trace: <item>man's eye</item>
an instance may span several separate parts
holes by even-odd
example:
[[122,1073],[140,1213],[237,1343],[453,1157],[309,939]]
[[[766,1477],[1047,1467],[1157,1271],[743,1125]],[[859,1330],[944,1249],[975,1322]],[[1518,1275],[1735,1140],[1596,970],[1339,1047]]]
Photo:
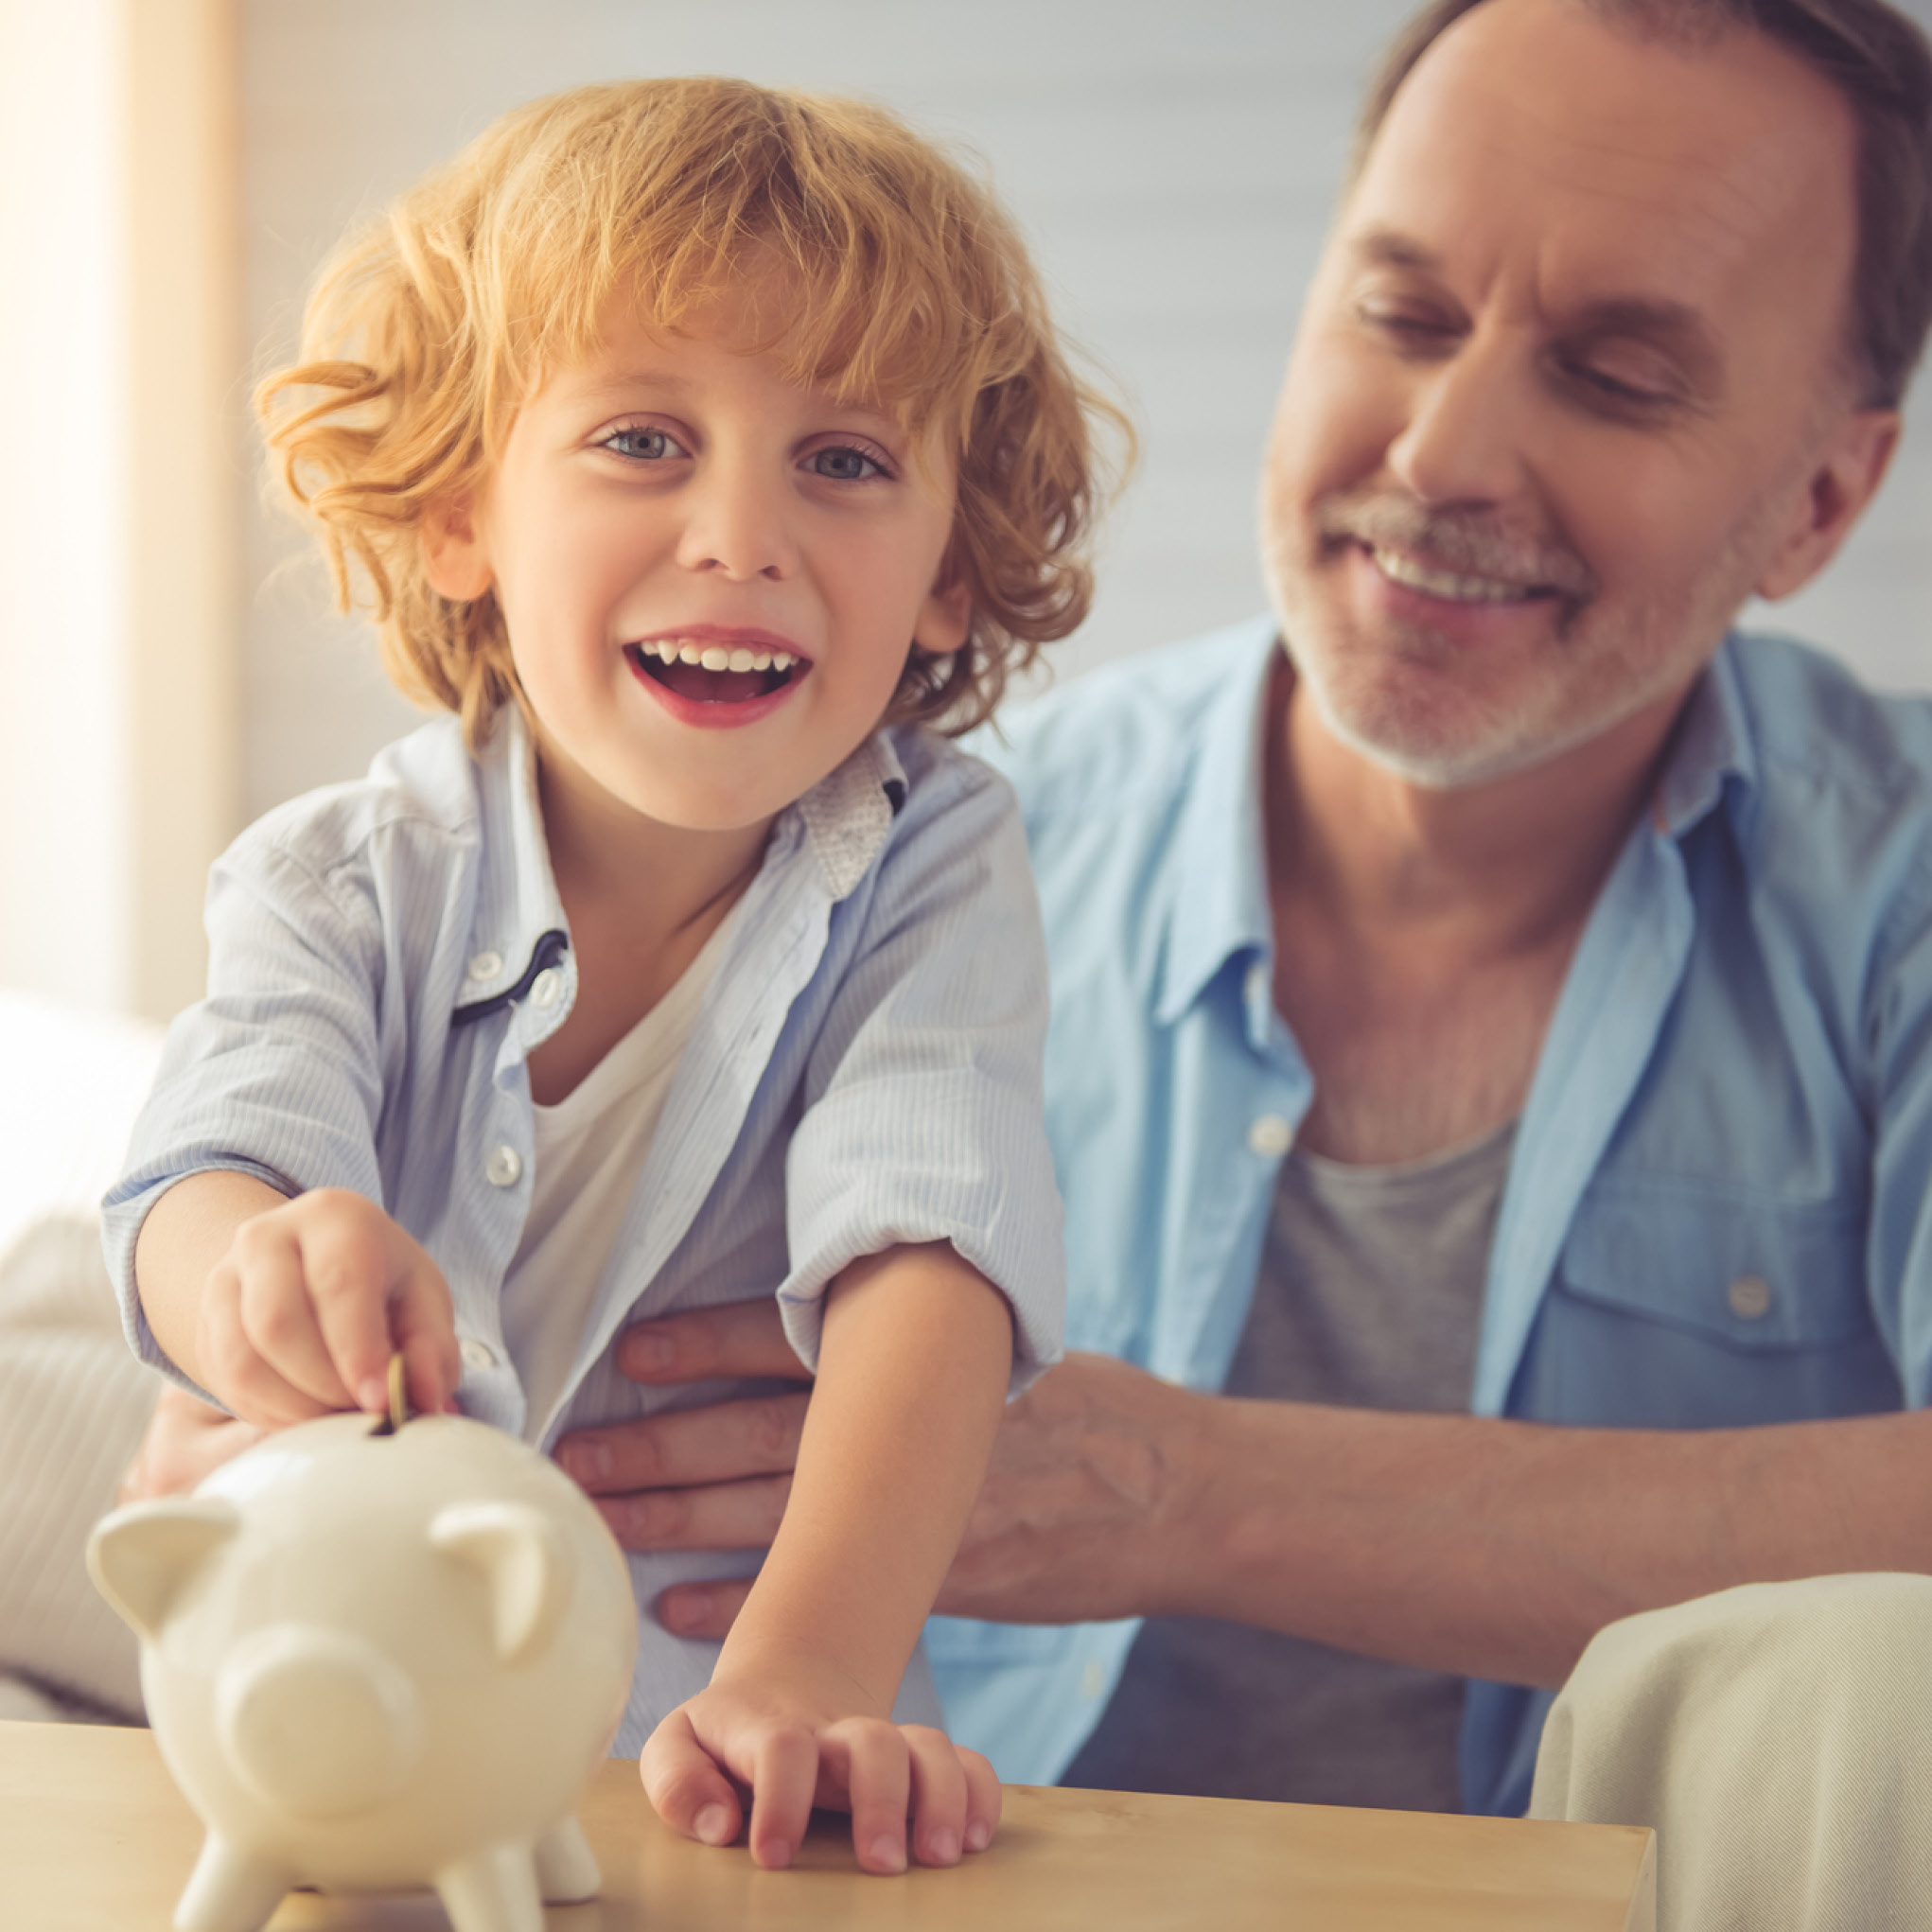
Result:
[[686,453],[669,433],[659,428],[639,427],[617,430],[602,439],[602,447],[626,459],[653,462]]
[[1446,345],[1457,339],[1461,331],[1453,322],[1435,311],[1415,309],[1379,303],[1362,303],[1357,309],[1357,317],[1364,325],[1406,348],[1424,350]]
[[883,465],[861,449],[846,446],[834,446],[815,450],[805,459],[806,466],[815,474],[834,481],[852,482],[863,481],[871,476],[887,474]]
[[1630,378],[1587,360],[1568,364],[1564,372],[1572,384],[1583,393],[1585,399],[1609,412],[1625,415],[1657,414],[1670,410],[1680,398],[1674,390]]

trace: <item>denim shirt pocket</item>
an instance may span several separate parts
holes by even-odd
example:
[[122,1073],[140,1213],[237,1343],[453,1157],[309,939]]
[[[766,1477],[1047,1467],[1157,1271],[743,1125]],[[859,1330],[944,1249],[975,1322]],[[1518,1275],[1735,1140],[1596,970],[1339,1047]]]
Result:
[[1674,1428],[1739,1426],[1895,1409],[1901,1400],[1899,1378],[1875,1324],[1866,1287],[1865,1215],[1855,1203],[1790,1203],[1764,1193],[1660,1177],[1622,1177],[1593,1186],[1578,1208],[1516,1379],[1508,1413],[1516,1416],[1586,1425]]

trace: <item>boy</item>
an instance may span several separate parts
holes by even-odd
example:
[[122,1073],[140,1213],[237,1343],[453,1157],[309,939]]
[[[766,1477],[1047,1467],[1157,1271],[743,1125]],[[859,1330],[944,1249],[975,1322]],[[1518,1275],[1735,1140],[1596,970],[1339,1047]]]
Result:
[[[624,1728],[659,1811],[708,1843],[735,1838],[747,1784],[753,1857],[786,1864],[814,1801],[849,1803],[861,1863],[893,1871],[907,1853],[942,1865],[989,1841],[999,1803],[989,1766],[892,1711],[934,1707],[908,1660],[981,1478],[1000,1402],[1058,1347],[1059,1218],[1040,1115],[1045,966],[1016,813],[1002,784],[921,727],[984,718],[1009,673],[1085,612],[1091,400],[1066,370],[1026,257],[990,199],[886,114],[712,79],[584,89],[511,114],[326,269],[310,307],[303,361],[262,386],[272,441],[347,591],[360,568],[404,688],[455,713],[382,754],[367,781],[294,801],[243,834],[210,883],[210,997],[178,1020],[107,1223],[132,1339],[142,1355],[263,1427],[382,1400],[383,1365],[400,1348],[419,1407],[461,1407],[547,1447],[566,1425],[630,1416],[655,1398],[614,1372],[609,1348],[625,1321],[777,1284],[794,1343],[820,1378],[785,1520],[723,1654],[671,1638],[647,1618]],[[686,1572],[672,1559],[632,1559],[641,1604]]]

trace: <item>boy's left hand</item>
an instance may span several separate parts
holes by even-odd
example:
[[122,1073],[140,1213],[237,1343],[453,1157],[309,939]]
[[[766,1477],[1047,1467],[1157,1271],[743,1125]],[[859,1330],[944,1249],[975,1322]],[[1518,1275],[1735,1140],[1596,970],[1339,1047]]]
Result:
[[751,1788],[750,1852],[763,1869],[782,1870],[798,1852],[813,1806],[851,1811],[857,1861],[869,1871],[891,1875],[906,1869],[909,1817],[912,1853],[922,1865],[947,1866],[990,1843],[1000,1816],[1000,1785],[988,1760],[932,1728],[850,1714],[850,1702],[803,1678],[778,1681],[769,1673],[730,1677],[720,1672],[709,1688],[664,1718],[646,1744],[640,1760],[642,1782],[655,1809],[674,1829],[713,1846],[733,1843],[744,1822],[738,1786]]

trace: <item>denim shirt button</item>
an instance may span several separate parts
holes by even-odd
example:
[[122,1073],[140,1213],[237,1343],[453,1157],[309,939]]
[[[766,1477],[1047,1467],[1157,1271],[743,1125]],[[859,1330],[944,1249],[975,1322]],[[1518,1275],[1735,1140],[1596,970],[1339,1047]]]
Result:
[[1760,1275],[1746,1273],[1731,1282],[1726,1294],[1730,1312],[1742,1320],[1758,1321],[1768,1313],[1773,1300],[1770,1285]]

